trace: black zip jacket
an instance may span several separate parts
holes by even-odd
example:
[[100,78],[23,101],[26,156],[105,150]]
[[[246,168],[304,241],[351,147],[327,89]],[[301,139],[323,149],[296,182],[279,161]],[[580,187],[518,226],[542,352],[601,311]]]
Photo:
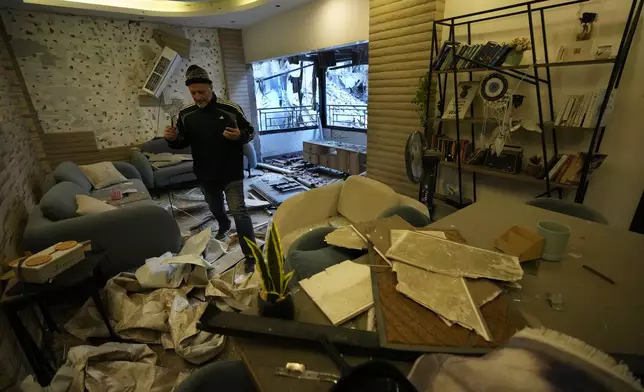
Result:
[[[194,171],[198,179],[202,181],[219,181],[223,183],[243,179],[243,146],[254,138],[254,129],[244,115],[241,107],[233,102],[219,98],[214,95],[211,101],[205,108],[200,108],[195,104],[185,107],[180,111],[176,125],[178,133],[176,141],[167,141],[170,148],[177,149],[191,147],[194,164]],[[239,128],[242,136],[237,140],[229,140],[222,135],[226,127]]]

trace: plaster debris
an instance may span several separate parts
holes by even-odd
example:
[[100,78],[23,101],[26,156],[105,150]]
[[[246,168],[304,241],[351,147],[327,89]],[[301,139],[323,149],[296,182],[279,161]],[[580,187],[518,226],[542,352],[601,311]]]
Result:
[[524,276],[517,257],[482,249],[409,231],[400,236],[386,253],[388,258],[404,262],[426,270],[455,277],[486,278],[504,281],[518,281]]

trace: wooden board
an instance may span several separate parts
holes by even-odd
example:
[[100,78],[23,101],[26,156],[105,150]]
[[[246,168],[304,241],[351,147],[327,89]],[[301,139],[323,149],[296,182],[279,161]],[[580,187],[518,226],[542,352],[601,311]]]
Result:
[[[457,325],[449,326],[438,315],[396,291],[396,277],[390,270],[372,266],[372,277],[378,332],[381,344],[388,348],[406,349],[416,351],[437,352],[449,347],[451,352],[480,353],[504,344],[516,331],[526,326],[526,322],[503,294],[480,308],[491,335],[493,342],[487,342],[474,332]],[[435,231],[443,231],[448,239],[457,242],[466,243],[457,230],[443,230],[431,228]],[[373,264],[383,264],[383,260],[374,249],[369,249]],[[389,238],[379,237],[379,247],[386,248],[391,245]]]

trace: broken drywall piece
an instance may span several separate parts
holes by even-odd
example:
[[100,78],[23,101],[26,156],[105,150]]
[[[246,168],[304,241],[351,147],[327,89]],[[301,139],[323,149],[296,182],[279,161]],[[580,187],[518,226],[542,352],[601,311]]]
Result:
[[486,340],[491,342],[491,335],[483,318],[468,289],[465,279],[431,272],[400,262],[394,262],[393,269],[397,276],[396,290],[409,298],[440,315],[449,326],[449,322],[456,323],[468,329],[472,329]]
[[[392,229],[390,234],[391,242],[392,245],[396,243],[402,236],[405,232],[410,231],[408,230],[402,230]],[[440,231],[414,231],[417,233],[437,238],[446,239],[447,239],[444,232]]]
[[467,278],[466,282],[468,289],[477,307],[481,308],[484,305],[493,300],[500,295],[503,291],[500,287],[490,281],[486,279],[471,279]]
[[503,254],[425,235],[411,231],[407,231],[401,235],[386,253],[387,258],[406,263],[430,271],[455,277],[486,278],[504,281],[516,281],[522,279],[523,273],[517,257]]
[[371,282],[370,267],[348,260],[333,266],[307,279],[302,279],[299,283],[302,288],[312,299],[327,317],[333,325],[337,326],[371,308],[374,304]]
[[353,249],[359,249],[357,250],[367,249],[367,243],[355,229],[350,226],[337,229],[330,233],[326,235],[325,240],[327,244],[344,248]]

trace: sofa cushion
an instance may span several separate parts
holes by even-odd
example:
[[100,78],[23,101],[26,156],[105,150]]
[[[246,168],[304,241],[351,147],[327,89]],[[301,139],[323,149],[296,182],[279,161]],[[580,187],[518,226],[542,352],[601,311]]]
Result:
[[95,189],[101,189],[111,185],[126,182],[127,178],[120,173],[111,162],[101,162],[93,164],[80,166],[80,168],[91,183]]
[[397,193],[392,189],[386,185],[369,178],[358,176],[351,176],[345,182],[341,191],[338,203],[338,212],[352,222],[363,222],[377,219],[385,211],[390,208],[399,204]]
[[79,215],[87,215],[100,213],[116,209],[117,208],[101,200],[85,195],[76,195],[75,198],[77,206],[77,211],[75,212]]
[[76,195],[89,195],[89,192],[78,185],[76,183],[64,181],[53,186],[42,198],[40,202],[40,209],[45,217],[53,221],[57,221],[76,217],[77,204],[75,199]]
[[76,163],[70,162],[61,162],[56,168],[53,173],[55,179],[57,183],[63,182],[65,181],[75,183],[83,189],[87,191],[92,191],[92,185],[80,168]]

